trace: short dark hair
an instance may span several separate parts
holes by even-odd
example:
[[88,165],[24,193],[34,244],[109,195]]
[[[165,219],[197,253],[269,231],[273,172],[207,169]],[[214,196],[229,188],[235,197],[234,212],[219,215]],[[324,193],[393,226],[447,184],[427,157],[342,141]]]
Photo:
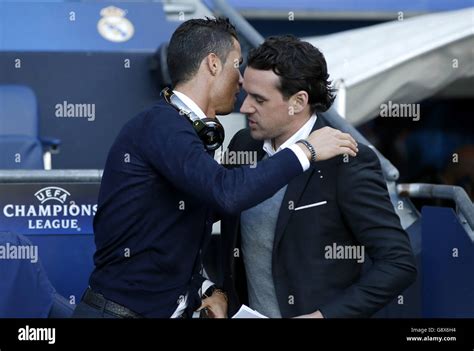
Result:
[[192,78],[198,70],[201,63],[204,58],[211,53],[215,53],[224,64],[227,57],[233,46],[233,42],[232,38],[238,39],[235,28],[227,18],[218,18],[212,19],[207,17],[204,19],[193,19],[186,21],[180,25],[172,35],[167,51],[167,61],[169,72],[173,86],[179,83],[185,82]]
[[248,57],[248,66],[260,70],[271,70],[280,77],[280,85],[277,87],[285,98],[289,98],[298,91],[303,90],[308,93],[311,112],[323,112],[329,109],[335,98],[334,93],[335,89],[331,88],[331,82],[327,79],[329,78],[326,61],[322,53],[315,47],[309,43],[301,40],[293,35],[271,36],[265,42],[258,47],[250,51]]

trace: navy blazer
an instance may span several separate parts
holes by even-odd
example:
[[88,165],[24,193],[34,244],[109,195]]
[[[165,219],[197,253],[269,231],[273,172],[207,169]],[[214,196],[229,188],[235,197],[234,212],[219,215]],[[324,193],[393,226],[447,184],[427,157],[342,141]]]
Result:
[[90,279],[91,288],[108,298],[146,317],[170,317],[177,307],[182,296],[189,292],[189,311],[199,307],[200,299],[197,293],[204,278],[196,274],[200,265],[200,252],[207,242],[212,230],[212,211],[235,214],[268,198],[291,179],[304,172],[295,154],[290,150],[259,164],[257,168],[243,167],[229,170],[218,164],[206,150],[189,121],[162,99],[155,106],[139,114],[124,126],[110,149],[103,175],[99,196],[97,213],[94,220],[96,251],[94,258],[95,268]]
[[[280,210],[275,233],[272,258],[272,274],[280,310],[283,317],[291,317],[311,313],[320,310],[325,317],[368,317],[388,303],[416,279],[415,261],[407,234],[402,228],[391,203],[378,159],[374,152],[360,143],[357,157],[344,160],[343,156],[313,164],[310,169],[289,182]],[[240,252],[240,216],[226,216],[222,223],[223,265],[224,286],[230,297],[229,315],[235,313],[241,303],[247,303],[245,270]],[[362,246],[374,263],[366,273],[361,272],[362,264],[353,259],[326,258],[327,247]],[[263,142],[252,139],[247,128],[237,133],[228,149],[234,151],[258,151],[260,159],[264,155]],[[319,113],[313,131],[328,124]]]

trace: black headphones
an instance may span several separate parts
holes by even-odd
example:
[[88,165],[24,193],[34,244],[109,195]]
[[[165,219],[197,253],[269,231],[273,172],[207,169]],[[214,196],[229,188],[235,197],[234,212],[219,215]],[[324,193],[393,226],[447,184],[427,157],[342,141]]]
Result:
[[193,119],[191,116],[191,112],[186,111],[173,104],[171,100],[175,95],[172,90],[166,87],[160,92],[166,102],[175,108],[181,115],[185,115],[190,122],[193,126],[200,139],[201,139],[207,151],[213,151],[219,148],[223,143],[225,136],[224,129],[222,125],[217,118],[203,118],[205,119],[197,118]]

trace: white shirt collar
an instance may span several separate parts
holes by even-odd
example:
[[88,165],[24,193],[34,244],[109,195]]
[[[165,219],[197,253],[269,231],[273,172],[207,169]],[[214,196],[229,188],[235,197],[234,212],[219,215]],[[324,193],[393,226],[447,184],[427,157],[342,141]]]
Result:
[[273,149],[272,142],[269,138],[264,141],[263,149],[269,157],[273,156],[273,155],[282,150],[292,145],[299,140],[307,138],[309,136],[316,121],[317,116],[315,112],[306,123],[295,133],[281,145],[279,147],[276,151]]
[[192,112],[201,119],[208,118],[205,114],[201,109],[193,100],[183,93],[180,92],[176,90],[173,90],[174,94],[179,98],[177,99],[176,99],[174,103],[180,108],[186,111],[187,112]]

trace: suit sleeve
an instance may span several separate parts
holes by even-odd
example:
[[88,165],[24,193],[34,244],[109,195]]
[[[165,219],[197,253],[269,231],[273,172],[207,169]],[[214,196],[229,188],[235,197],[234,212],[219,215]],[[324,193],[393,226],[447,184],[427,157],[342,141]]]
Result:
[[236,214],[259,203],[272,195],[294,177],[302,173],[303,169],[296,155],[290,150],[284,150],[270,159],[258,163],[257,167],[242,166],[231,169],[227,169],[217,163],[207,152],[191,125],[182,117],[173,111],[165,118],[158,113],[151,112],[147,115],[146,122],[142,129],[143,143],[141,147],[147,160],[162,175],[177,188],[192,195],[223,213]]
[[[236,133],[235,134],[229,143],[226,151],[224,152],[226,153],[230,151],[234,151],[235,145],[240,136],[244,131],[245,133],[245,129],[241,129]],[[213,212],[213,222],[221,221],[222,219],[226,217],[226,214],[221,212],[217,210]],[[230,169],[236,168],[236,166],[234,165],[223,164],[223,167]],[[239,214],[235,214],[233,215],[237,215]]]
[[365,146],[356,158],[351,158],[349,163],[339,165],[344,168],[338,172],[337,197],[345,221],[360,243],[365,249],[373,263],[369,270],[361,275],[360,279],[329,303],[319,308],[324,316],[329,318],[368,317],[390,302],[395,296],[411,285],[416,278],[416,269],[415,260],[407,234],[401,227],[399,219],[395,212],[391,203],[378,159],[374,152]]

